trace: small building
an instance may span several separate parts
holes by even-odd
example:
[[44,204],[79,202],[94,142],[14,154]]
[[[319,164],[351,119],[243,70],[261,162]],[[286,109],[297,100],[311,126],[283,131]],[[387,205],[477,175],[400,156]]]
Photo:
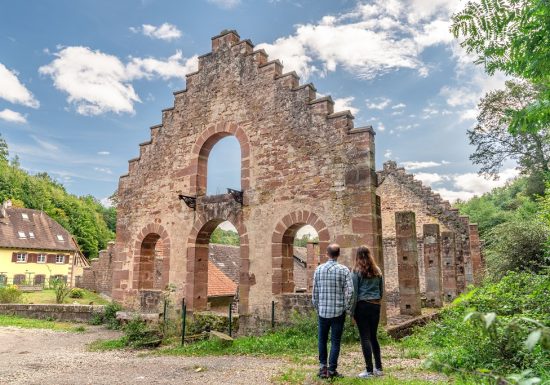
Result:
[[71,287],[75,285],[76,277],[82,275],[83,267],[89,265],[86,259],[82,254],[76,242],[70,233],[43,211],[24,208],[12,207],[10,200],[0,205],[0,285],[10,284],[36,286],[43,286],[48,284],[51,279],[58,278],[66,281]]

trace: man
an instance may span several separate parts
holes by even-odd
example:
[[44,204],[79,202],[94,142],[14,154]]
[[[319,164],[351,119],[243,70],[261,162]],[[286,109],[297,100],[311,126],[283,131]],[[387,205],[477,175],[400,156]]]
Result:
[[[351,300],[353,292],[353,285],[350,270],[345,266],[336,262],[340,254],[340,249],[339,245],[335,243],[331,243],[327,248],[327,262],[317,267],[314,276],[312,302],[318,314],[318,344],[320,367],[318,376],[321,378],[327,378],[342,377],[337,371],[337,363],[340,350],[341,338],[343,331],[346,311],[349,310]],[[331,347],[328,365],[327,364],[327,344],[329,331],[331,331]]]

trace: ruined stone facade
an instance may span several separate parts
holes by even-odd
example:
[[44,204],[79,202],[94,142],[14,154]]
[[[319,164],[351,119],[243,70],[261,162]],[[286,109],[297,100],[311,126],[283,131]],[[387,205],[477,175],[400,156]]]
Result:
[[80,287],[95,292],[111,296],[112,288],[112,277],[113,275],[112,264],[114,253],[114,242],[109,242],[106,250],[100,250],[98,258],[91,261],[90,266],[84,267],[82,277],[77,287]]
[[453,266],[446,266],[443,260],[442,275],[447,274],[447,293],[449,295],[450,274],[453,274],[452,284],[457,287],[450,294],[454,298],[458,293],[463,291],[467,284],[473,283],[473,265],[471,255],[475,253],[476,265],[480,252],[478,240],[472,245],[470,241],[471,234],[477,233],[477,227],[471,227],[468,222],[468,218],[459,216],[457,209],[452,208],[450,203],[444,200],[438,195],[408,174],[393,161],[389,161],[384,164],[383,170],[377,172],[378,180],[377,194],[381,197],[382,207],[382,227],[387,299],[389,304],[398,307],[399,301],[398,257],[396,251],[396,233],[395,212],[410,211],[415,212],[418,250],[418,270],[420,281],[420,292],[427,293],[426,283],[434,277],[426,277],[426,271],[424,252],[424,236],[423,231],[424,225],[439,225],[443,243],[450,241],[443,239],[443,232],[449,232],[453,235],[452,250],[446,249],[448,259],[452,254]]
[[[162,290],[171,285],[178,300],[185,298],[189,310],[206,309],[208,246],[211,233],[221,222],[228,220],[237,228],[240,238],[239,309],[240,314],[259,313],[282,295],[294,292],[293,265],[293,240],[298,229],[307,224],[314,227],[319,237],[319,249],[323,251],[331,240],[342,245],[342,262],[350,264],[355,247],[366,244],[381,262],[380,237],[377,229],[376,196],[376,176],[374,162],[374,133],[371,127],[355,128],[350,111],[334,112],[331,97],[316,98],[316,91],[312,84],[300,85],[296,73],[284,73],[280,61],[269,61],[264,50],[256,50],[250,41],[241,39],[235,31],[227,31],[212,39],[212,52],[199,57],[198,71],[187,76],[187,89],[175,93],[174,106],[162,111],[162,123],[151,128],[151,140],[141,144],[139,157],[129,161],[129,172],[120,179],[112,297],[127,304],[135,303],[141,291]],[[241,179],[242,203],[237,193],[206,197],[208,154],[218,140],[233,134],[241,145]],[[179,194],[190,197],[191,208],[178,199]]]

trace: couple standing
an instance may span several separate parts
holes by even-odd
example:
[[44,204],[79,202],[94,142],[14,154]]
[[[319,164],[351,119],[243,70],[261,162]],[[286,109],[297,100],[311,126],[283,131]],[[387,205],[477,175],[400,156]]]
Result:
[[[327,249],[327,262],[317,267],[314,274],[313,291],[313,304],[318,314],[318,341],[320,368],[318,377],[323,378],[343,377],[337,371],[337,364],[346,315],[348,309],[358,328],[366,367],[357,377],[364,378],[383,375],[380,348],[377,338],[377,330],[380,317],[381,300],[383,293],[383,280],[381,272],[368,248],[364,245],[358,248],[354,267],[352,272],[345,266],[337,262],[340,252],[339,244],[331,243]],[[331,333],[331,348],[327,363],[327,346],[329,330]],[[373,354],[375,366],[373,366]]]

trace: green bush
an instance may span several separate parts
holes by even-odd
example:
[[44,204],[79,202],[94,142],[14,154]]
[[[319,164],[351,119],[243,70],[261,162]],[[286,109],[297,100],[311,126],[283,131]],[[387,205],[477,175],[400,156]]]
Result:
[[[550,273],[546,269],[542,274],[536,275],[525,272],[510,272],[497,283],[488,282],[456,299],[452,306],[443,311],[441,319],[423,328],[413,335],[403,340],[404,348],[420,349],[432,353],[431,363],[435,363],[434,367],[440,369],[456,369],[469,371],[484,370],[506,375],[531,369],[540,377],[550,379],[550,355],[540,343],[530,350],[525,342],[532,330],[537,327],[522,318],[527,318],[536,320],[546,326],[550,326]],[[494,312],[496,319],[489,327],[484,327],[485,318],[478,317],[465,320],[465,316],[471,312],[486,313]]]
[[126,344],[134,348],[146,348],[159,346],[162,341],[163,336],[160,330],[155,327],[150,327],[143,321],[137,318],[136,318],[124,326],[123,330],[125,334]]
[[117,312],[122,310],[122,306],[117,303],[110,303],[112,304],[105,305],[104,310],[103,321],[107,326],[107,328],[116,330],[120,328],[120,321],[116,319],[116,314]]
[[20,302],[22,296],[22,292],[16,286],[12,285],[9,285],[11,286],[0,287],[0,303],[16,303]]
[[83,298],[85,293],[83,289],[79,288],[72,288],[68,295],[70,298]]

